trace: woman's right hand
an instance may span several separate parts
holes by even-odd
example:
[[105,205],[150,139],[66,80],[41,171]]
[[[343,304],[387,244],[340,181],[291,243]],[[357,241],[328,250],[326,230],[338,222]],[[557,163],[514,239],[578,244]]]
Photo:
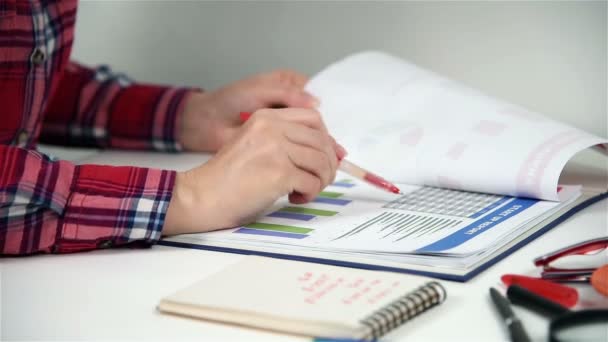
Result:
[[206,163],[194,169],[177,174],[176,183],[166,216],[163,234],[168,235],[209,231],[238,226],[250,222],[261,212],[282,196],[289,195],[290,202],[299,204],[309,202],[326,186],[333,181],[338,165],[338,158],[342,158],[346,152],[329,135],[319,113],[310,109],[286,108],[288,109],[265,109],[257,111],[240,129],[239,134]]

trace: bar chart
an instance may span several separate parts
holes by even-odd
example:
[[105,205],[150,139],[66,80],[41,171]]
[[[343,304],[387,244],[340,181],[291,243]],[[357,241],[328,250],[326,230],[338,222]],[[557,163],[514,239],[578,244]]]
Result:
[[[307,237],[314,229],[297,226],[297,222],[309,222],[318,217],[331,217],[337,215],[339,208],[349,204],[353,201],[343,198],[344,193],[335,191],[322,191],[312,202],[330,206],[334,206],[338,209],[333,210],[314,208],[303,206],[285,206],[268,214],[264,217],[294,221],[294,225],[260,222],[253,222],[237,229],[233,233],[296,239],[302,239]],[[337,188],[351,188],[357,185],[350,180],[346,179],[332,183],[331,186]]]
[[313,198],[313,202],[319,203],[323,203],[332,205],[343,206],[348,204],[351,203],[351,200],[341,198],[339,198],[343,196],[343,193],[326,191],[324,191],[319,194],[319,196],[314,199]]
[[318,216],[334,216],[339,212],[333,211],[302,207],[284,207],[279,210],[272,213],[267,216],[271,217],[275,217],[291,219],[296,220],[309,221]]
[[438,217],[414,214],[415,213],[406,214],[391,212],[383,212],[335,238],[334,241],[355,236],[369,229],[376,231],[380,239],[391,239],[396,243],[406,238],[411,237],[419,238],[426,235],[431,235],[444,229],[448,229],[456,227],[462,223],[462,220],[444,217]]

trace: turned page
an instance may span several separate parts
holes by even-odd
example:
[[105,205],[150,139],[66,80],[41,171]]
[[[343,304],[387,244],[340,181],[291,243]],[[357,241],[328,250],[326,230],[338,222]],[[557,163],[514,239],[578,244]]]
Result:
[[379,52],[362,52],[348,57],[329,66],[311,79],[306,89],[321,99],[320,111],[331,133],[349,152],[349,159],[395,182],[443,187],[462,190],[553,200],[558,200],[557,187],[560,174],[567,161],[583,149],[606,142],[606,140],[548,118],[515,105],[498,100],[395,57]]

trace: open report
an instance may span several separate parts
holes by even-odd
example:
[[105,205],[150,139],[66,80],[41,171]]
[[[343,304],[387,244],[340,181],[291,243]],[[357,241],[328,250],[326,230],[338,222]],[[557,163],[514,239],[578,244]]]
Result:
[[398,195],[387,193],[342,174],[309,204],[295,205],[282,198],[250,224],[210,233],[182,235],[165,239],[166,244],[271,254],[279,256],[305,258],[370,268],[405,269],[433,275],[449,274],[457,279],[466,279],[484,265],[512,250],[522,242],[532,238],[574,206],[605,192],[589,193],[577,185],[558,184],[559,176],[567,161],[580,151],[593,146],[605,146],[606,140],[517,106],[490,97],[393,56],[378,52],[363,52],[346,58],[329,66],[310,81],[306,89],[321,99],[320,110],[330,132],[349,152],[349,159],[398,184],[403,193]]

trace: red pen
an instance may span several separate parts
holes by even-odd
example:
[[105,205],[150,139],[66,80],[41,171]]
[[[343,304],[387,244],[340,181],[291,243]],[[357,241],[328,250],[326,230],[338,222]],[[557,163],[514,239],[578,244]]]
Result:
[[[370,184],[392,193],[399,194],[401,193],[399,188],[390,182],[377,175],[354,164],[345,159],[341,159],[339,169],[344,172],[354,177],[362,180]],[[240,118],[242,122],[246,121],[251,117],[252,113],[248,112],[240,112]]]

